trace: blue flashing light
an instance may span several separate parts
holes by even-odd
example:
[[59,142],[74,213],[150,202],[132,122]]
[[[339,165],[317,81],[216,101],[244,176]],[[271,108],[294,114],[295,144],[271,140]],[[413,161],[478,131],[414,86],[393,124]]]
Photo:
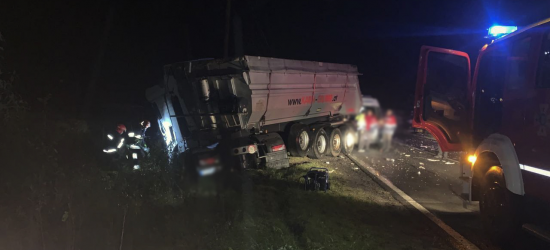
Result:
[[497,25],[490,27],[488,30],[488,35],[489,37],[498,38],[502,37],[511,33],[517,31],[517,26],[504,26]]

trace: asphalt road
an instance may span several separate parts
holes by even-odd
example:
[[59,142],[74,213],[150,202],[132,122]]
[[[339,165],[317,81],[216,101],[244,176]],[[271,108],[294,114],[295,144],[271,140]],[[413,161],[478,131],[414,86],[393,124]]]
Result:
[[[447,159],[439,159],[435,157],[437,153],[437,142],[431,138],[418,134],[403,133],[396,136],[391,152],[381,154],[376,147],[364,153],[355,152],[354,156],[369,165],[387,178],[396,186],[452,228],[481,249],[501,249],[489,241],[485,236],[479,218],[478,202],[467,204],[458,196],[461,192],[462,182],[458,179],[461,170],[458,161],[458,153],[451,153]],[[521,233],[516,244],[510,249],[550,249],[549,245],[525,233]]]

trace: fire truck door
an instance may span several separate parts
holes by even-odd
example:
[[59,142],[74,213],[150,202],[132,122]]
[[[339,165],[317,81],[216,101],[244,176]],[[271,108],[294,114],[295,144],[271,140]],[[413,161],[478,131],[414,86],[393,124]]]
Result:
[[470,122],[471,118],[470,97],[470,60],[468,54],[463,52],[440,48],[423,46],[421,50],[416,87],[413,122],[413,127],[424,129],[431,133],[435,137],[443,151],[458,151],[462,150],[462,143],[466,137],[470,137]]

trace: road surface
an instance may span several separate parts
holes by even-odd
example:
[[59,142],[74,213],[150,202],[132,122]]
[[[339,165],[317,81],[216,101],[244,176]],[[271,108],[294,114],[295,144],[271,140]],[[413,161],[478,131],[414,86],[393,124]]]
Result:
[[[479,214],[478,203],[467,204],[458,196],[461,192],[460,168],[457,153],[451,153],[447,159],[439,159],[435,157],[437,153],[437,143],[434,139],[418,134],[403,133],[396,136],[392,150],[388,153],[380,153],[376,147],[364,153],[354,152],[353,157],[360,159],[385,177],[400,189],[468,240],[481,249],[500,249],[489,241],[484,235],[481,224],[478,218]],[[511,249],[550,249],[548,245],[529,235],[522,233],[519,237],[518,243]]]

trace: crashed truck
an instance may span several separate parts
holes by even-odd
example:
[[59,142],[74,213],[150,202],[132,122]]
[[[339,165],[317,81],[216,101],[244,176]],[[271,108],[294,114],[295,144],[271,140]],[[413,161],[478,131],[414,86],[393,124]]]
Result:
[[337,156],[342,153],[347,154],[352,151],[357,139],[353,123],[353,116],[360,111],[362,104],[362,96],[360,92],[357,67],[353,65],[252,56],[244,56],[231,59],[209,59],[180,62],[164,66],[164,84],[147,89],[147,98],[158,110],[159,125],[169,149],[182,157],[185,167],[197,165],[197,172],[201,175],[212,174],[223,163],[246,168],[259,167],[280,168],[289,167],[288,152],[292,156],[320,158],[326,155]]

